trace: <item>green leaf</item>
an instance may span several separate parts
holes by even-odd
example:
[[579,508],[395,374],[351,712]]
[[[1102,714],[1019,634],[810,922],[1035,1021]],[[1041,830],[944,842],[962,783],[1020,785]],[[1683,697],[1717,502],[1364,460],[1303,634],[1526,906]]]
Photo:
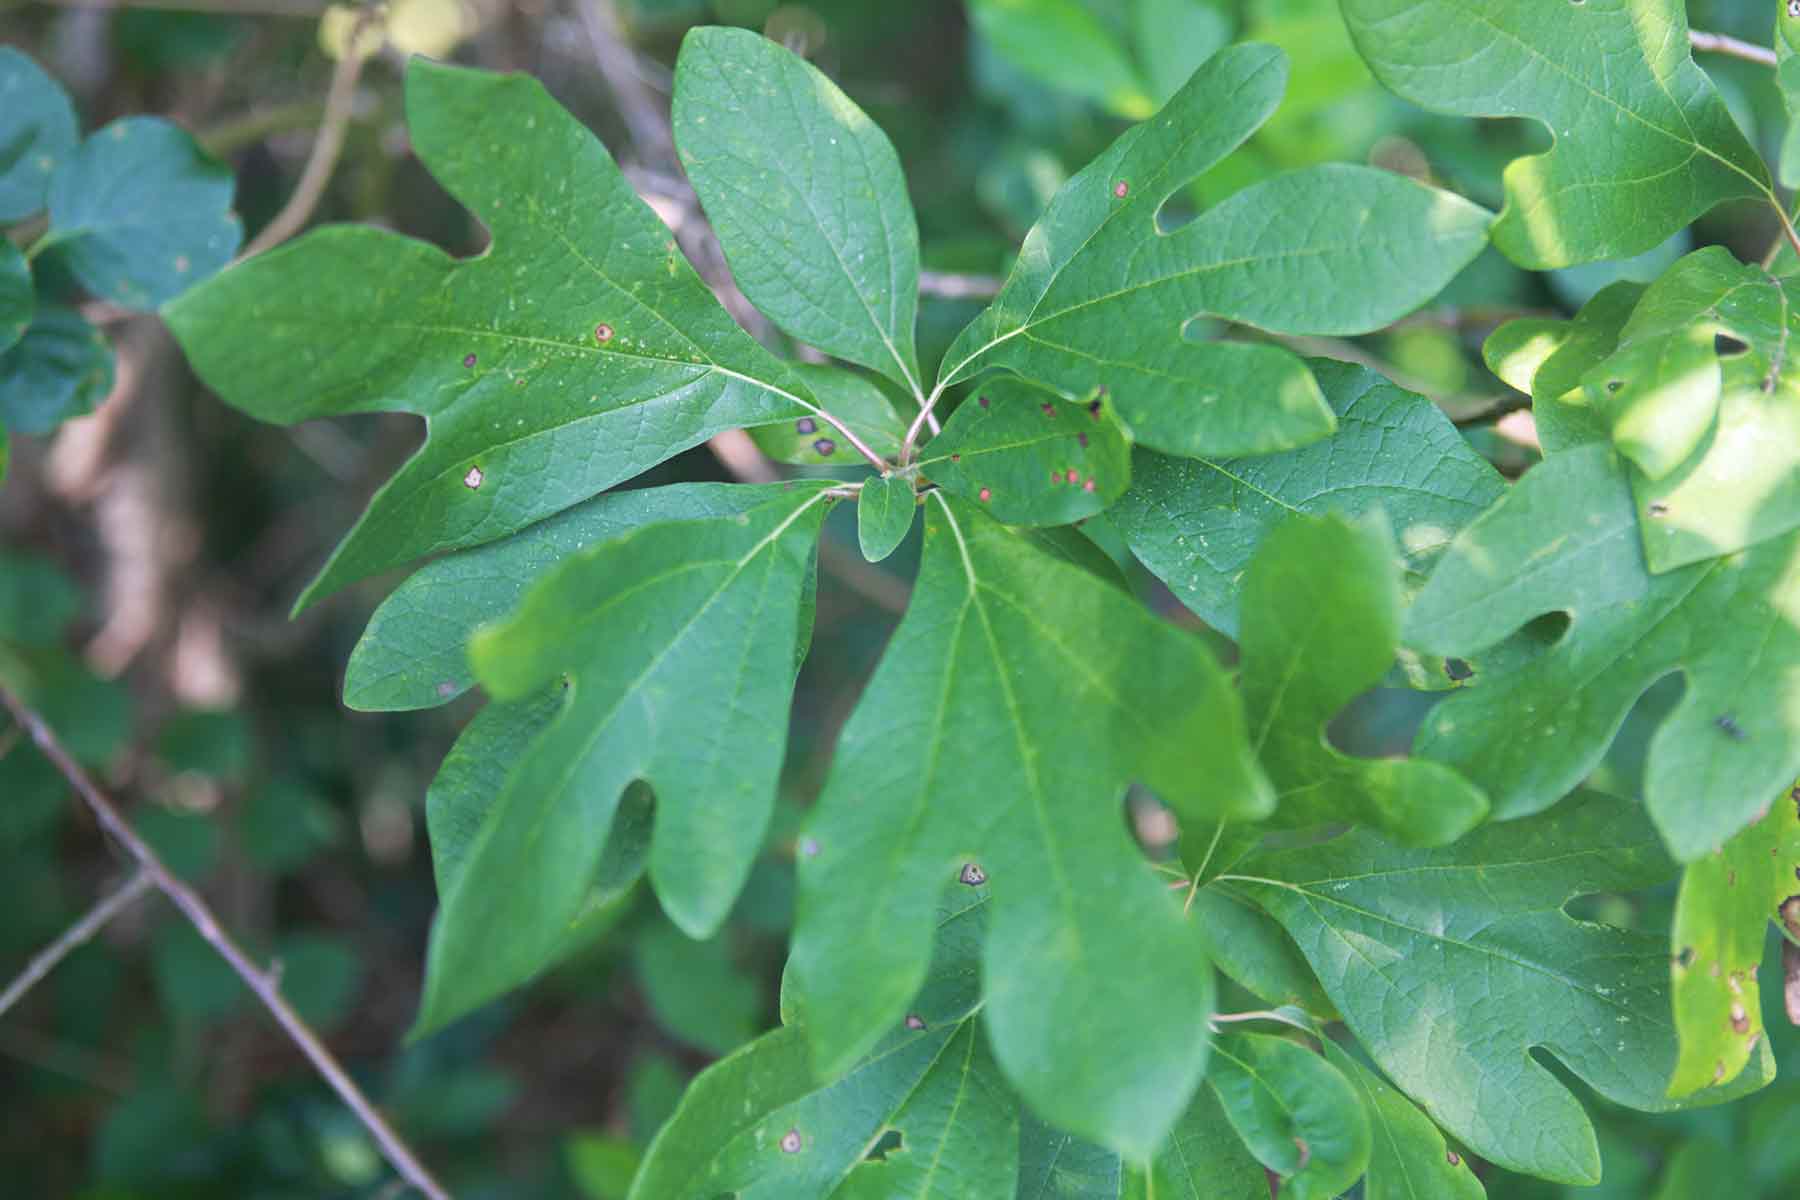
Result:
[[[770,1033],[710,1067],[698,1077],[652,1144],[630,1194],[632,1200],[679,1200],[730,1193],[742,1200],[784,1200],[911,1195],[1001,1197],[1011,1194],[1017,1169],[1018,1115],[973,1019],[982,999],[976,972],[987,918],[984,892],[954,894],[938,913],[936,949],[918,995],[868,1055],[836,1079],[815,1080],[802,1030],[792,1026]],[[882,1162],[866,1159],[868,1153],[890,1129],[901,1137]]]
[[1478,829],[1450,847],[1426,850],[1401,849],[1356,830],[1322,845],[1268,853],[1227,875],[1288,929],[1356,1037],[1390,1078],[1455,1137],[1495,1164],[1560,1182],[1592,1184],[1601,1165],[1592,1127],[1576,1098],[1530,1052],[1540,1046],[1608,1100],[1649,1111],[1671,1107],[1663,1095],[1677,1047],[1669,1013],[1667,953],[1657,939],[1573,920],[1562,909],[1577,894],[1637,890],[1665,880],[1674,870],[1641,809],[1609,798],[1583,798],[1538,817]]
[[1461,836],[1485,816],[1489,805],[1480,790],[1442,764],[1418,758],[1359,759],[1339,751],[1327,738],[1326,725],[1348,703],[1380,681],[1395,660],[1401,624],[1400,588],[1392,538],[1378,513],[1355,523],[1339,515],[1294,515],[1266,538],[1245,575],[1242,595],[1240,680],[1252,738],[1278,797],[1274,823],[1281,826],[1320,826],[1349,821],[1368,825],[1407,845],[1440,845]]
[[748,299],[786,333],[831,355],[878,370],[914,396],[924,396],[913,338],[918,299],[919,248],[917,226],[898,157],[883,132],[824,74],[782,46],[748,30],[704,26],[688,31],[676,67],[673,122],[683,166],[713,225],[735,280]]
[[1439,1129],[1410,1100],[1329,1038],[1321,1040],[1325,1057],[1355,1088],[1371,1126],[1371,1155],[1364,1185],[1364,1200],[1482,1200],[1486,1193],[1481,1181],[1463,1159],[1447,1145]]
[[[626,785],[641,780],[656,793],[656,829],[649,855],[649,876],[666,913],[690,936],[707,937],[721,922],[751,869],[772,811],[785,744],[802,600],[812,571],[813,545],[827,505],[821,483],[803,486],[736,517],[653,524],[570,556],[534,584],[508,620],[478,630],[469,647],[478,680],[500,702],[517,702],[562,684],[566,696],[556,714],[509,766],[455,879],[445,888],[432,936],[420,1029],[426,1030],[531,977],[558,951],[565,928],[583,909]],[[596,626],[631,634],[595,637]]]
[[[887,395],[874,382],[849,370],[825,365],[793,363],[788,368],[811,393],[815,400],[877,453],[891,459],[897,457],[906,427]],[[777,424],[757,426],[749,432],[764,454],[779,462],[809,465],[833,465],[860,460],[838,431],[814,416],[800,416]]]
[[976,30],[1002,58],[1041,83],[1099,103],[1117,115],[1134,120],[1146,118],[1157,108],[1118,40],[1077,0],[971,0],[968,13]]
[[1298,513],[1342,512],[1356,518],[1379,508],[1395,528],[1404,592],[1415,591],[1456,532],[1505,493],[1502,478],[1467,443],[1435,404],[1365,368],[1315,358],[1308,363],[1339,423],[1336,435],[1301,450],[1242,460],[1179,459],[1140,450],[1133,456],[1134,485],[1109,513],[1137,556],[1190,610],[1223,633],[1237,634],[1240,584],[1254,550],[1279,523]]
[[1489,368],[1512,387],[1533,397],[1532,414],[1541,445],[1550,454],[1609,436],[1581,388],[1583,376],[1616,349],[1621,331],[1646,288],[1640,284],[1621,281],[1598,292],[1573,319],[1520,318],[1503,324],[1484,342],[1483,355]]
[[186,131],[156,117],[135,117],[118,120],[93,134],[55,170],[48,193],[50,227],[46,242],[88,291],[124,307],[145,312],[156,308],[222,269],[236,253],[242,237],[241,223],[231,211],[235,182],[231,169],[208,156]]
[[1087,407],[1066,403],[1057,395],[1017,378],[1001,376],[988,380],[953,413],[916,464],[926,476],[951,492],[983,503],[996,519],[1011,525],[1065,525],[1102,511],[1124,493],[1130,482],[1131,451],[1122,431],[1096,398]]
[[633,957],[637,978],[659,1024],[676,1039],[714,1056],[725,1055],[756,1035],[764,1004],[760,982],[739,969],[732,958],[730,940],[722,932],[702,941],[690,938],[670,924],[660,921],[637,935]]
[[1800,287],[1739,262],[1720,246],[1686,255],[1645,291],[1619,335],[1618,348],[1585,375],[1585,399],[1610,422],[1614,444],[1638,468],[1630,472],[1645,550],[1652,571],[1659,572],[1735,551],[1800,526],[1800,364],[1789,362],[1788,343],[1800,330],[1800,316],[1792,312]]
[[1758,1194],[1758,1190],[1746,1167],[1745,1158],[1740,1149],[1725,1144],[1713,1137],[1694,1137],[1682,1141],[1669,1156],[1652,1200],[1708,1200],[1720,1196],[1749,1196]]
[[83,609],[83,596],[77,585],[50,560],[33,554],[0,549],[0,639],[28,646],[53,646],[59,642],[66,627]]
[[789,485],[748,486],[728,484],[692,483],[604,494],[496,542],[446,556],[419,569],[396,588],[376,610],[349,659],[344,686],[344,704],[360,711],[390,711],[436,707],[462,694],[475,683],[466,645],[475,629],[510,612],[538,576],[568,556],[653,522],[735,516],[779,498]]
[[1131,129],[1064,187],[1030,234],[998,298],[960,334],[944,358],[943,384],[997,368],[1012,370],[1077,398],[1101,388],[1137,442],[1172,453],[1215,457],[1267,453],[1304,445],[1330,433],[1336,422],[1300,358],[1274,344],[1187,340],[1191,319],[1207,315],[1280,333],[1362,333],[1384,326],[1434,295],[1485,246],[1488,213],[1455,196],[1370,167],[1330,164],[1278,176],[1241,190],[1173,233],[1161,233],[1158,213],[1165,200],[1245,140],[1276,107],[1285,82],[1285,55],[1267,46],[1238,45],[1211,57],[1156,117]]
[[1292,1200],[1332,1200],[1362,1176],[1370,1159],[1371,1142],[1369,1122],[1353,1086],[1326,1059],[1285,1038],[1254,1034],[1229,1034],[1217,1038],[1208,1080],[1230,1122],[1259,1161],[1281,1177],[1280,1194]]
[[788,370],[737,326],[678,252],[667,228],[634,193],[600,143],[531,79],[472,71],[414,58],[406,74],[410,145],[436,178],[487,225],[493,245],[480,256],[458,261],[423,243],[366,227],[327,228],[236,267],[170,305],[165,314],[200,376],[230,403],[261,419],[284,423],[342,413],[397,409],[426,417],[426,443],[382,490],[299,602],[302,606],[349,582],[428,554],[492,541],[608,488],[725,429],[804,416],[814,405]]
[[1719,852],[1703,856],[1685,867],[1671,929],[1673,1009],[1681,1049],[1667,1090],[1671,1097],[1685,1096],[1713,1084],[1737,1078],[1764,1033],[1757,972],[1762,960],[1768,922],[1800,888],[1800,821],[1795,798],[1784,791],[1762,818],[1725,843]]
[[1135,52],[1141,64],[1155,104],[1165,104],[1206,60],[1231,41],[1234,19],[1230,8],[1217,0],[1136,0],[1132,7],[1132,30]]
[[66,92],[29,57],[11,46],[0,47],[0,150],[0,221],[16,221],[29,217],[43,209],[50,180],[59,165],[74,153],[79,136],[77,117]]
[[1778,12],[1778,21],[1784,33],[1781,45],[1777,47],[1779,59],[1775,77],[1788,119],[1787,127],[1780,146],[1778,164],[1778,177],[1782,186],[1791,189],[1800,185],[1800,118],[1800,78],[1800,55],[1795,54],[1786,36],[1795,23],[1786,17],[1784,4]]
[[1595,767],[1632,706],[1654,681],[1680,671],[1686,690],[1649,743],[1646,805],[1675,857],[1688,862],[1716,848],[1755,818],[1773,795],[1800,774],[1800,673],[1800,634],[1793,599],[1800,587],[1800,531],[1766,541],[1734,555],[1652,576],[1645,567],[1625,466],[1606,445],[1590,444],[1552,456],[1529,472],[1501,502],[1459,534],[1408,614],[1407,641],[1430,653],[1474,654],[1541,615],[1566,612],[1571,624],[1558,641],[1491,674],[1478,671],[1466,689],[1433,709],[1416,741],[1419,752],[1453,766],[1488,794],[1494,817],[1509,818],[1542,810],[1569,792]]
[[1338,1014],[1292,940],[1277,922],[1227,885],[1203,886],[1186,902],[1191,919],[1210,958],[1221,972],[1272,1006],[1291,1004],[1325,1020],[1335,1020]]
[[39,308],[22,338],[0,355],[0,422],[14,433],[46,434],[67,419],[88,413],[110,393],[113,383],[113,353],[104,336],[73,309],[47,306]]
[[1202,642],[1155,619],[1118,588],[1046,554],[965,502],[934,491],[927,507],[923,560],[908,611],[842,734],[825,792],[801,843],[799,912],[790,973],[822,1072],[841,1072],[902,1017],[928,962],[930,917],[941,889],[953,880],[994,879],[996,912],[983,963],[996,1058],[1033,1108],[1057,1125],[1140,1156],[1149,1154],[1186,1105],[1204,1064],[1211,977],[1197,939],[1126,833],[1119,797],[1133,778],[1153,788],[1183,816],[1266,816],[1267,785],[1250,759],[1236,696]]
[[1774,201],[1766,168],[1689,52],[1685,6],[1676,0],[1622,0],[1618,3],[1521,5],[1512,0],[1340,0],[1344,17],[1358,49],[1381,82],[1402,97],[1429,109],[1466,116],[1527,117],[1543,123],[1555,142],[1550,152],[1514,160],[1505,170],[1506,206],[1492,229],[1496,246],[1516,263],[1536,270],[1646,252],[1722,201],[1746,197]]
[[349,1015],[362,981],[362,963],[352,947],[342,939],[325,934],[300,933],[288,936],[276,944],[272,957],[281,965],[283,994],[307,1022],[322,1030],[329,1030],[342,1024]]
[[1224,1114],[1212,1089],[1202,1088],[1148,1163],[1128,1163],[1110,1150],[1043,1124],[1027,1111],[1021,1120],[1019,1184],[1015,1200],[1229,1200],[1267,1200],[1269,1189],[1264,1169],[1250,1154]]
[[917,508],[917,495],[911,478],[891,475],[867,480],[858,496],[857,512],[859,545],[865,559],[871,563],[883,561],[895,550],[911,529]]
[[[23,254],[9,241],[0,239],[0,353],[6,351],[24,336],[32,321],[36,306],[31,269]],[[0,59],[0,70],[5,69]]]

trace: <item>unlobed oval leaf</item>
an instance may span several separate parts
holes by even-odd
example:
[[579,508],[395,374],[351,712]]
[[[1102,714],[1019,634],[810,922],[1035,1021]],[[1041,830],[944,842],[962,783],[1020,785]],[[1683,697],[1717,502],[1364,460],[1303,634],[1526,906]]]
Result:
[[50,182],[57,168],[74,153],[80,133],[77,118],[66,92],[28,56],[11,46],[0,47],[0,221],[18,221],[43,210]]
[[168,306],[166,316],[200,376],[230,403],[261,419],[284,423],[341,413],[399,409],[426,417],[426,443],[386,485],[301,599],[303,605],[346,583],[425,555],[495,540],[610,487],[725,429],[818,414],[802,383],[734,323],[680,253],[670,232],[632,190],[602,145],[533,80],[445,66],[414,58],[406,76],[411,146],[440,182],[488,226],[493,245],[480,256],[458,261],[424,243],[363,227],[325,228],[229,270]]
[[865,559],[870,562],[881,562],[893,552],[911,529],[917,509],[917,494],[911,478],[891,475],[866,480],[858,496],[857,508],[859,545]]
[[1011,525],[1065,525],[1100,512],[1122,495],[1130,483],[1131,451],[1121,429],[1097,398],[1084,405],[1068,404],[1060,396],[1016,378],[1000,376],[989,379],[951,415],[940,434],[933,438],[916,464],[925,475],[948,490],[984,505],[998,520]]
[[784,47],[748,30],[699,26],[685,36],[676,69],[673,123],[683,165],[720,240],[735,281],[757,308],[788,334],[827,353],[881,372],[914,396],[924,396],[913,338],[918,299],[919,234],[898,158],[883,132],[824,74]]
[[112,389],[114,374],[113,351],[102,334],[73,309],[46,305],[37,309],[24,335],[0,356],[0,424],[19,434],[45,434],[67,419],[89,413]]
[[1356,1182],[1367,1168],[1371,1150],[1369,1122],[1358,1095],[1347,1079],[1324,1058],[1285,1038],[1259,1034],[1232,1034],[1218,1038],[1208,1081],[1229,1120],[1258,1160],[1281,1177],[1280,1194],[1293,1200],[1332,1200]]
[[1549,152],[1512,161],[1505,173],[1507,204],[1494,227],[1494,243],[1514,261],[1529,268],[1561,267],[1597,259],[1626,257],[1652,248],[1718,203],[1742,197],[1773,199],[1766,168],[1689,52],[1685,5],[1678,0],[1599,0],[1589,3],[1520,4],[1515,0],[1341,0],[1342,13],[1360,53],[1380,80],[1400,96],[1433,110],[1467,116],[1534,118],[1547,127],[1555,143]]
[[1363,1188],[1364,1200],[1483,1200],[1486,1193],[1481,1180],[1461,1154],[1448,1146],[1441,1132],[1406,1096],[1388,1084],[1378,1073],[1328,1038],[1321,1042],[1326,1059],[1355,1087],[1371,1127],[1371,1154]]
[[4,353],[25,334],[35,313],[36,301],[31,269],[23,254],[10,241],[0,240],[0,353]]

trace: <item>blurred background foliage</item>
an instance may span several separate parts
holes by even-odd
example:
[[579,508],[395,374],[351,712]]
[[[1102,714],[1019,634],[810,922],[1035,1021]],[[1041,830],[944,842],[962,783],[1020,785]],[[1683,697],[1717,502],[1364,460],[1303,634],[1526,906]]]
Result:
[[[17,437],[0,499],[0,677],[27,694],[181,874],[202,888],[248,946],[282,964],[283,988],[459,1196],[623,1196],[639,1154],[698,1069],[772,1024],[792,907],[792,830],[822,780],[832,740],[892,628],[917,548],[872,568],[859,560],[848,506],[828,531],[815,644],[799,684],[786,796],[756,874],[722,936],[690,942],[641,893],[624,896],[595,944],[537,984],[426,1040],[407,1044],[434,895],[422,809],[426,783],[479,698],[415,714],[357,715],[337,703],[348,652],[392,579],[374,581],[287,622],[290,601],[371,492],[418,441],[415,421],[380,416],[278,429],[254,424],[204,394],[155,319],[111,316],[104,327],[118,359],[110,398],[50,437]],[[1352,50],[1332,0],[813,0],[393,0],[385,42],[361,78],[345,151],[318,216],[377,223],[471,253],[484,235],[408,155],[399,77],[410,50],[538,76],[628,164],[639,157],[596,64],[595,39],[618,22],[642,82],[665,97],[681,33],[701,21],[756,27],[815,60],[884,127],[906,163],[929,269],[997,275],[1058,185],[1222,43],[1245,37],[1283,45],[1294,60],[1287,104],[1251,141],[1188,190],[1193,212],[1272,172],[1329,159],[1367,162],[1441,183],[1497,209],[1503,164],[1546,143],[1528,122],[1454,120],[1423,113],[1379,90]],[[157,897],[137,903],[0,1021],[0,1193],[37,1198],[398,1196],[377,1150],[211,950]],[[4,10],[6,36],[69,87],[87,127],[140,111],[176,119],[237,171],[239,208],[251,235],[282,206],[309,151],[335,56],[347,52],[356,14],[311,0],[193,0],[189,10],[31,5]],[[1309,338],[1303,349],[1367,361],[1442,402],[1477,447],[1514,474],[1534,458],[1532,438],[1499,418],[1519,402],[1480,365],[1479,341],[1505,315],[1571,309],[1614,278],[1647,279],[1686,248],[1716,242],[1755,259],[1776,233],[1763,212],[1723,209],[1640,260],[1532,275],[1488,252],[1423,315],[1353,343]],[[1739,1105],[1663,1118],[1597,1108],[1607,1169],[1600,1197],[1800,1196],[1800,1047],[1767,988],[1784,1081]],[[0,976],[6,977],[128,872],[43,759],[0,725]],[[1786,122],[1769,70],[1733,59],[1703,59],[1750,137],[1774,159]],[[1375,691],[1342,721],[1342,740],[1376,752],[1404,747],[1423,710],[1416,693]],[[1769,44],[1770,0],[1696,0],[1693,26]],[[932,362],[982,301],[928,297],[921,308],[921,357]],[[1584,900],[1588,915],[1661,933],[1671,893]],[[1609,790],[1636,791],[1645,736],[1634,721],[1601,773]],[[640,482],[730,478],[717,459],[699,448]],[[1575,1191],[1482,1171],[1493,1197],[1552,1197]],[[1192,621],[1140,570],[1140,593],[1174,618]],[[1258,1006],[1227,986],[1226,1007]]]

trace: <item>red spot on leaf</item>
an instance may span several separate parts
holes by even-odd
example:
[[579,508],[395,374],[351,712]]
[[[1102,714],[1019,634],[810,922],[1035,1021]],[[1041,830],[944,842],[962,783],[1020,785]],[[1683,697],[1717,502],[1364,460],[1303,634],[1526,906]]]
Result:
[[597,324],[594,330],[594,336],[597,343],[604,344],[612,339],[615,331],[608,323]]
[[990,407],[990,403],[988,399],[984,394],[977,397],[980,408],[986,409]]
[[1044,402],[1041,406],[1042,411],[1047,418],[1055,419],[1056,414],[1056,410],[1053,402]]
[[991,489],[984,487],[978,491],[978,499],[983,502],[987,502],[991,500]]
[[1066,473],[1066,479],[1068,483],[1073,484],[1079,481],[1079,472],[1075,469],[1071,468]]
[[782,1137],[779,1144],[782,1151],[789,1154],[797,1153],[802,1147],[803,1141],[801,1134],[797,1129],[790,1128]]
[[1129,186],[1126,181],[1120,180],[1114,185],[1113,192],[1116,198],[1123,199],[1129,194]]
[[465,368],[473,368],[477,362],[477,356],[473,353],[469,353],[463,358],[462,363]]
[[1091,493],[1096,492],[1096,483],[1091,477],[1083,485],[1084,491]]

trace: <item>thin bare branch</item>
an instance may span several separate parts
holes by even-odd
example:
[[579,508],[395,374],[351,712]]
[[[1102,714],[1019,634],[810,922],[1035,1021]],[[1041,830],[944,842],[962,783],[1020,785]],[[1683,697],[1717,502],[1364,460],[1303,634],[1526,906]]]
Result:
[[352,28],[331,79],[322,120],[298,184],[288,202],[239,255],[239,262],[274,248],[303,229],[322,198],[340,155],[354,104],[356,86],[367,56],[359,51],[364,35],[381,20],[375,8],[363,9]]
[[277,979],[257,965],[224,928],[201,896],[173,873],[66,750],[41,717],[1,684],[0,701],[91,810],[97,822],[138,863],[140,868],[245,983],[373,1137],[389,1162],[409,1184],[431,1200],[448,1200],[449,1195],[383,1117],[316,1034],[279,991]]
[[921,293],[947,299],[987,299],[999,294],[1003,281],[995,276],[941,272],[922,269],[919,274],[919,289]]
[[154,885],[154,879],[141,868],[125,884],[103,899],[28,962],[25,968],[0,994],[0,1016],[2,1016],[38,982],[46,976],[69,954],[95,936],[110,920]]
[[1692,48],[1697,51],[1717,53],[1772,67],[1778,62],[1775,50],[1726,35],[1695,30],[1689,30],[1689,40]]

